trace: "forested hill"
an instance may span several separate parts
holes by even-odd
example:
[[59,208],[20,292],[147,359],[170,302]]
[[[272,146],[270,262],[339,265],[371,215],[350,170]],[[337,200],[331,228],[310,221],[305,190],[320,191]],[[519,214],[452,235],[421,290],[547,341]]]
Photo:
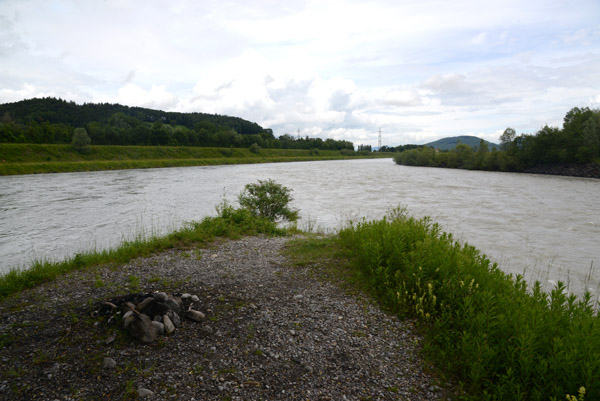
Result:
[[[425,144],[424,146],[428,146],[435,149],[444,150],[450,150],[455,149],[458,144],[461,143],[471,147],[475,149],[479,147],[481,139],[475,136],[459,136],[455,137],[449,137],[440,139],[436,141]],[[499,145],[494,143],[489,142],[484,140],[489,150],[493,149],[495,148],[499,150]]]
[[143,122],[153,123],[158,120],[165,124],[180,125],[192,129],[198,124],[211,125],[228,129],[233,129],[238,133],[244,135],[258,134],[266,130],[260,125],[240,118],[215,114],[168,112],[138,107],[131,107],[119,104],[99,103],[86,103],[79,105],[71,101],[47,97],[49,98],[35,98],[12,103],[0,104],[0,117],[9,118],[20,124],[28,124],[32,122],[70,125],[77,127],[83,127],[90,123],[95,122],[106,125],[114,114],[121,113]]
[[68,144],[72,142],[75,128],[84,128],[93,145],[185,146],[214,147],[231,147],[236,148],[253,146],[263,148],[343,150],[353,151],[354,147],[352,142],[340,140],[315,138],[300,138],[285,134],[276,139],[271,129],[266,129],[255,123],[236,117],[196,112],[192,113],[170,112],[145,108],[104,103],[100,104],[88,103],[82,105],[55,98],[37,98],[0,105],[0,143]]

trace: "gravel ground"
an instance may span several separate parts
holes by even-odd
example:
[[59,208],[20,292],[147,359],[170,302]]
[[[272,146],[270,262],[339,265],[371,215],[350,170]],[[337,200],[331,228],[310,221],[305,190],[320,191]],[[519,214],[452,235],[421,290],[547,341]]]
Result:
[[[126,265],[105,267],[72,273],[53,282],[22,293],[0,303],[0,400],[113,400],[117,399],[176,400],[424,400],[446,399],[449,393],[438,386],[432,377],[426,373],[417,352],[419,338],[414,332],[412,323],[386,314],[361,296],[348,294],[335,284],[316,279],[312,269],[292,267],[280,252],[287,238],[249,237],[190,251],[171,251],[135,260]],[[198,309],[207,315],[200,323],[187,320],[173,333],[147,346],[135,341],[120,329],[119,324],[90,314],[100,302],[121,295],[159,290],[174,294],[190,293],[199,296]]]

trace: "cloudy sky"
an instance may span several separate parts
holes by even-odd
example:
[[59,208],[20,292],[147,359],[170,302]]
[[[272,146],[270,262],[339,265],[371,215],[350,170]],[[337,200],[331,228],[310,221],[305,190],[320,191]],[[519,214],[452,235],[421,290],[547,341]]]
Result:
[[422,143],[448,136],[476,135],[495,142],[506,127],[514,127],[518,133],[534,133],[545,124],[560,126],[565,113],[574,106],[600,108],[600,0],[406,0],[332,1],[224,0],[172,1],[145,0],[0,0],[0,104],[34,97],[51,96],[79,102],[108,102],[173,111],[214,113],[238,116],[271,128],[277,136],[287,133],[348,140],[358,144],[376,145],[379,128],[385,145]]

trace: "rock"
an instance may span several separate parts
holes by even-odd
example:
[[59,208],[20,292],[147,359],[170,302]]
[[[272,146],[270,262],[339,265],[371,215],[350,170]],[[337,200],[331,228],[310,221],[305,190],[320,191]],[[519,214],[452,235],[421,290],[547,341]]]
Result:
[[181,299],[183,300],[187,300],[191,298],[192,296],[192,295],[188,293],[185,293],[181,295]]
[[153,315],[159,315],[161,316],[165,314],[169,311],[171,310],[171,306],[166,302],[155,302],[149,310],[148,314]]
[[105,342],[106,345],[108,345],[115,341],[116,337],[116,333],[111,333],[108,337]]
[[196,295],[192,295],[191,298],[192,301],[195,302],[199,302],[199,297]]
[[135,338],[144,343],[150,343],[156,340],[157,336],[156,330],[150,319],[147,315],[143,314],[131,316],[135,319],[127,327],[128,332]]
[[134,315],[134,312],[132,310],[128,310],[123,316],[123,318],[124,320],[133,315]]
[[166,302],[169,298],[167,294],[163,292],[157,292],[153,294],[154,299],[157,301],[162,302]]
[[187,311],[185,316],[190,319],[196,321],[201,321],[205,319],[205,314],[199,311],[198,311],[191,309]]
[[142,398],[143,397],[150,396],[154,394],[155,393],[150,390],[145,388],[141,388],[141,387],[137,389],[137,391],[138,397]]
[[169,311],[167,314],[173,323],[176,328],[182,327],[181,326],[181,320],[178,313],[177,313],[173,311]]
[[208,325],[204,325],[202,328],[203,331],[208,334],[212,334],[214,332],[212,328]]
[[141,302],[137,304],[136,309],[141,312],[143,312],[145,308],[146,308],[156,301],[155,300],[153,297],[148,297]]
[[163,323],[158,321],[152,321],[152,323],[156,329],[157,331],[157,335],[164,335],[165,331],[165,327]]
[[133,303],[129,302],[125,302],[123,305],[123,310],[124,312],[129,310],[134,311],[136,310],[135,305]]
[[104,357],[103,362],[103,368],[106,369],[112,369],[116,367],[116,361],[113,359],[109,357]]
[[164,326],[165,333],[167,334],[171,334],[175,329],[175,327],[168,315],[164,314],[162,318]]
[[177,313],[179,313],[180,309],[180,307],[179,305],[174,299],[170,298],[168,300],[164,302],[166,306],[167,306],[172,310]]
[[132,314],[123,320],[124,328],[127,329],[131,324],[132,323],[137,320],[136,316]]

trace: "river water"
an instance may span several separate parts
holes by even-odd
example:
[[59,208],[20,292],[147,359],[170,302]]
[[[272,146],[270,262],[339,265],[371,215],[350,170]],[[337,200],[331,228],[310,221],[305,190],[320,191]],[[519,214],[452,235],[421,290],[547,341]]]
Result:
[[0,177],[0,272],[16,267],[27,267],[34,259],[61,260],[80,251],[112,247],[139,234],[162,234],[180,227],[186,222],[215,214],[215,207],[225,198],[232,202],[247,183],[270,178],[294,190],[294,204],[301,212],[300,227],[334,231],[344,226],[349,219],[380,218],[392,207],[403,205],[416,217],[429,216],[459,240],[474,245],[508,272],[522,274],[529,280],[538,279],[549,291],[552,281],[564,280],[572,292],[581,293],[586,287],[600,293],[600,180],[567,177],[398,166],[389,159],[198,167],[90,172]]

